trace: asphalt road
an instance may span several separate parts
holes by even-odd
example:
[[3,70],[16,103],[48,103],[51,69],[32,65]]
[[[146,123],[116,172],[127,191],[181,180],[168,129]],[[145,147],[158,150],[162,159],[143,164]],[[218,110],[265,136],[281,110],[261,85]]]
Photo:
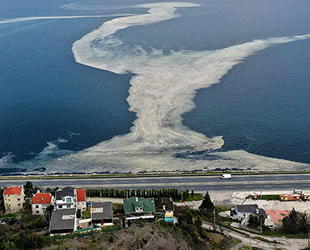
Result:
[[[242,190],[254,191],[263,190],[291,190],[295,189],[310,190],[310,174],[286,174],[284,175],[246,175],[232,176],[232,179],[220,179],[219,176],[198,176],[162,177],[117,178],[75,179],[39,179],[31,180],[35,186],[50,187],[60,187],[69,186],[89,188],[104,188],[131,189],[144,188],[142,189],[174,188],[194,190],[198,192],[207,190],[214,191],[235,190],[233,191]],[[24,178],[21,180],[0,180],[0,186],[25,184],[28,178]]]

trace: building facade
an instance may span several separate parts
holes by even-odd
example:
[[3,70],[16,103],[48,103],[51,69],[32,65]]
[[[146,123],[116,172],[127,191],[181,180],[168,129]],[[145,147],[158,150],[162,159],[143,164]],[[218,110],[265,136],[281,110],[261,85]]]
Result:
[[85,189],[78,189],[76,190],[77,194],[77,209],[80,209],[82,211],[86,211],[87,207],[86,200],[86,193]]
[[67,209],[76,208],[77,206],[76,196],[77,197],[76,189],[71,187],[66,187],[61,190],[56,191],[56,196],[55,205],[55,209]]
[[21,186],[10,187],[6,187],[3,193],[3,197],[4,201],[5,211],[7,214],[16,213],[20,211],[23,207],[24,199],[24,192],[22,184]]
[[92,224],[95,226],[112,226],[113,224],[113,211],[112,202],[93,202],[91,206],[91,216]]
[[126,199],[123,200],[126,219],[126,221],[130,221],[138,219],[154,219],[155,217],[155,203],[154,198],[133,197]]
[[38,193],[32,196],[32,214],[35,215],[43,215],[45,212],[48,206],[53,205],[54,203],[54,197],[49,193]]

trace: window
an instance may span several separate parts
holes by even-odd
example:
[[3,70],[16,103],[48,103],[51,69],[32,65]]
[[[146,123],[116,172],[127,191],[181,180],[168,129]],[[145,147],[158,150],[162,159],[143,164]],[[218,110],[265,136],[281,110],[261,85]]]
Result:
[[36,211],[37,214],[39,214],[39,211]]
[[67,208],[71,208],[71,205],[67,205]]
[[59,205],[60,210],[62,207],[62,205]]
[[39,208],[39,205],[36,205],[36,208]]
[[71,198],[67,198],[67,201],[65,202],[71,202],[73,200]]
[[16,200],[20,201],[20,198],[19,198]]

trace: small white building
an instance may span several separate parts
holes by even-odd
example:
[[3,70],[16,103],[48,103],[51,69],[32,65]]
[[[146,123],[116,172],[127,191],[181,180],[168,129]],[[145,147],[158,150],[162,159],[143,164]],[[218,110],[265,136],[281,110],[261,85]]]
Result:
[[258,205],[256,204],[249,204],[247,205],[236,205],[235,208],[231,208],[231,217],[235,219],[238,219],[243,225],[247,224],[249,217],[251,214],[254,215],[259,216],[263,215],[266,219],[267,217],[266,213],[264,209],[258,208]]
[[32,214],[35,215],[43,215],[45,212],[48,206],[53,205],[54,203],[54,197],[49,193],[38,193],[32,196]]

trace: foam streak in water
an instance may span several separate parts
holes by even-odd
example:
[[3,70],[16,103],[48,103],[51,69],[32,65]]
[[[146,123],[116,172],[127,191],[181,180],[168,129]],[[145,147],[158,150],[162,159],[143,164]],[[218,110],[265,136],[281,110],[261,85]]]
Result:
[[[177,17],[175,12],[176,8],[189,7],[198,7],[198,5],[190,3],[178,3],[177,2],[141,5],[137,6],[149,9],[147,14],[130,16],[114,19],[106,22],[99,28],[86,35],[74,44],[72,49],[77,62],[86,65],[120,74],[130,72],[135,74],[130,83],[129,95],[127,99],[131,111],[135,112],[137,117],[129,134],[117,137],[80,152],[67,155],[56,159],[44,159],[44,163],[49,172],[57,171],[62,172],[96,172],[108,171],[113,172],[164,171],[224,168],[254,169],[265,170],[284,169],[288,170],[297,169],[306,169],[309,165],[254,155],[244,151],[214,152],[215,149],[220,149],[224,142],[221,137],[208,138],[204,135],[191,130],[182,125],[181,115],[191,110],[194,106],[193,100],[196,90],[208,87],[219,82],[222,77],[234,66],[238,64],[245,58],[273,45],[281,44],[310,38],[310,34],[301,36],[274,38],[263,40],[257,40],[213,51],[194,51],[186,50],[164,54],[162,50],[153,49],[150,53],[138,46],[129,47],[116,36],[117,31],[133,26],[148,25]],[[194,152],[203,151],[208,152],[209,157],[203,157],[199,159],[187,159],[183,157],[174,157],[185,152]]]
[[125,16],[129,14],[116,14],[114,15],[101,15],[83,16],[49,16],[33,17],[15,18],[14,19],[0,20],[0,24],[5,24],[12,23],[30,21],[41,20],[45,20],[64,19],[71,19],[90,18],[97,18],[106,17],[121,16]]

